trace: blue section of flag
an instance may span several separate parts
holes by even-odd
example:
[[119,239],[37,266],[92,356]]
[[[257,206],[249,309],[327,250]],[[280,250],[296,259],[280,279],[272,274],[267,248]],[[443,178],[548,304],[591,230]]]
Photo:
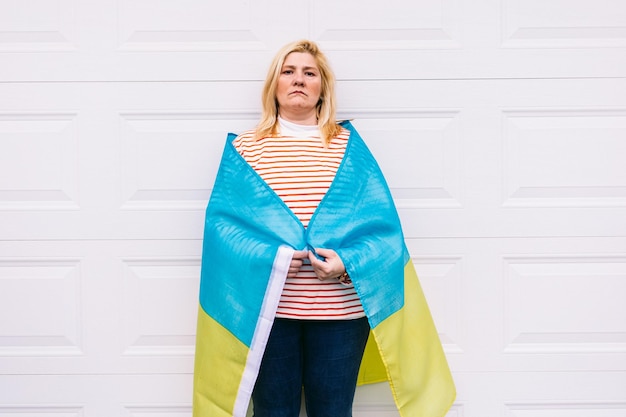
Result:
[[403,271],[408,255],[405,246],[400,221],[391,194],[378,164],[362,139],[351,123],[347,122],[343,126],[350,130],[351,134],[345,156],[332,184],[310,221],[306,238],[308,243],[314,247],[328,248],[336,250],[350,275],[372,327],[376,326],[387,317],[402,308],[404,297]]
[[200,293],[200,303],[205,312],[231,332],[247,346],[251,344],[276,254],[279,246],[286,245],[298,250],[305,247],[303,226],[275,192],[264,182],[235,149],[232,143],[236,135],[229,134],[211,197],[207,207],[203,245]]

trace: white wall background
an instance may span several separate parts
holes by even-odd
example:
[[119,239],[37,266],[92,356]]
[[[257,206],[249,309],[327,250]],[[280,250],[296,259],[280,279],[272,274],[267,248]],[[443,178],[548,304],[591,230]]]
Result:
[[[203,215],[226,133],[252,127],[258,117],[260,89],[269,61],[280,45],[305,36],[321,43],[337,73],[340,117],[352,118],[384,168],[401,212],[409,248],[425,288],[458,386],[458,398],[448,417],[625,417],[626,405],[626,3],[622,0],[290,0],[55,0],[0,0],[0,417],[190,417],[194,339]],[[397,417],[385,384],[358,389],[354,417]]]

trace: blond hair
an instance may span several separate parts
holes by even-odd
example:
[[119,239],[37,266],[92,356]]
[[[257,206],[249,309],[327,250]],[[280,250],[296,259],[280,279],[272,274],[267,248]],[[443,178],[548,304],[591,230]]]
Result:
[[278,135],[278,121],[279,107],[276,97],[277,83],[286,58],[291,52],[309,53],[315,60],[321,76],[321,95],[316,107],[318,126],[323,140],[326,145],[343,129],[337,124],[335,116],[336,110],[335,85],[335,77],[325,56],[320,50],[316,43],[308,40],[300,40],[286,45],[278,51],[271,64],[266,78],[262,93],[262,115],[256,129],[255,139]]

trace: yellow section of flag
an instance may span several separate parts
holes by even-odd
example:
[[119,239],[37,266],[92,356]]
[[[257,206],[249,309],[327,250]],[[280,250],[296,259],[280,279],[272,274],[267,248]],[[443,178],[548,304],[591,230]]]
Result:
[[[249,349],[231,333],[204,312],[202,308],[199,308],[198,319],[194,379],[194,398],[193,417],[232,417],[237,396]],[[214,375],[219,375],[218,379]]]
[[358,383],[363,384],[388,380],[401,417],[443,417],[454,402],[456,395],[456,390],[441,343],[411,259],[405,265],[404,307],[372,329],[373,341],[370,337],[363,360]]

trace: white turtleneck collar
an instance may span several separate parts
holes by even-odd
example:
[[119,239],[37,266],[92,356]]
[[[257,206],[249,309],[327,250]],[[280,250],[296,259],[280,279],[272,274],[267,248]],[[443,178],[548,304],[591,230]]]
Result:
[[320,135],[319,127],[316,125],[303,125],[291,122],[284,119],[280,117],[278,117],[281,135],[295,136],[314,137],[319,137]]

